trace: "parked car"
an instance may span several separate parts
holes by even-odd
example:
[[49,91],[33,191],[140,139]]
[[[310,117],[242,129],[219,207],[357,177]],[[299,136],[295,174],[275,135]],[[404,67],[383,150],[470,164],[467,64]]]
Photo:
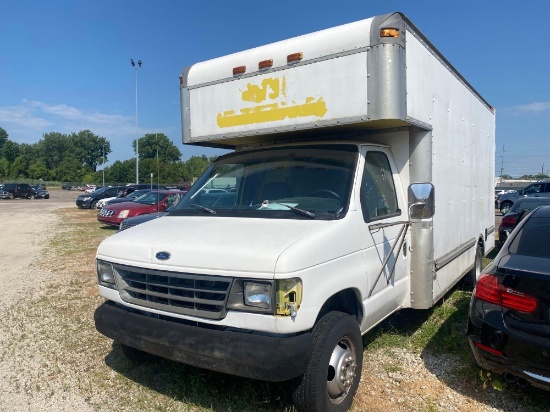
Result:
[[123,220],[129,217],[164,211],[170,206],[178,202],[186,192],[181,191],[165,190],[160,191],[154,190],[140,196],[133,201],[129,201],[103,207],[98,214],[97,218],[100,222],[118,227]]
[[114,197],[118,195],[123,189],[124,191],[125,186],[106,186],[96,190],[92,193],[88,193],[77,196],[76,203],[77,207],[84,208],[95,209],[98,201],[103,198]]
[[4,183],[2,189],[10,194],[9,199],[17,198],[31,198],[32,194],[32,190],[29,184],[23,183]]
[[112,198],[106,199],[107,200],[103,206],[103,207],[109,205],[126,202],[131,201],[133,201],[141,196],[146,193],[147,193],[151,191],[151,189],[143,189],[139,190],[136,190],[130,193],[125,196],[120,195],[116,197]]
[[95,191],[96,189],[101,188],[101,186],[91,185],[87,185],[84,190],[86,194],[87,193],[91,193]]
[[119,226],[119,232],[127,229],[158,218],[165,216],[175,209],[177,203],[173,204],[164,211],[161,211],[143,215],[127,218],[122,221]]
[[32,195],[31,193],[31,198],[34,199],[49,199],[50,196],[48,191],[46,189],[39,185],[31,185]]
[[72,186],[70,185],[62,185],[62,189],[65,190],[71,190],[72,188]]
[[130,184],[126,186],[126,194],[128,194],[136,190],[143,190],[147,189],[152,190],[168,190],[167,186],[156,184]]
[[516,201],[506,215],[503,217],[498,229],[499,239],[499,245],[502,246],[510,233],[518,222],[518,220],[528,212],[540,206],[546,205],[550,205],[550,198],[538,197],[524,197],[526,198],[521,198]]
[[0,189],[0,199],[11,199],[11,194],[8,192],[2,189]]
[[126,195],[124,195],[125,191],[121,191],[117,196],[103,199],[99,200],[96,206],[97,209],[100,209],[110,204],[122,203],[123,202],[132,201],[137,198],[146,193],[151,191],[151,189],[144,189],[142,190],[137,190],[133,191]]
[[471,299],[467,332],[472,353],[476,363],[481,367],[492,372],[503,374],[508,382],[517,381],[521,384],[528,383],[550,391],[550,206],[542,206],[529,213],[514,229],[500,251],[479,277]]
[[544,180],[529,185],[523,189],[518,191],[512,191],[499,195],[497,202],[497,208],[505,215],[513,205],[515,201],[522,197],[550,197],[550,180]]

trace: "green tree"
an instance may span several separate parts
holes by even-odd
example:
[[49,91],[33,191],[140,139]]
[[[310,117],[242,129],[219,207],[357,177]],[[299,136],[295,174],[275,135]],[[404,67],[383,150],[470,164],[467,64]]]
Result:
[[51,172],[46,166],[42,160],[38,159],[33,162],[29,167],[28,172],[30,178],[38,180],[38,179],[47,180],[51,180]]
[[111,151],[110,144],[105,137],[101,137],[93,133],[89,130],[84,130],[77,133],[71,133],[70,139],[73,146],[72,150],[77,158],[83,166],[88,166],[94,173],[97,169],[97,166],[108,161],[108,155]]
[[206,155],[200,156],[193,156],[185,162],[185,173],[184,180],[189,182],[194,180],[200,176],[208,167],[210,164],[210,162]]
[[73,146],[71,141],[67,135],[55,132],[52,132],[44,134],[42,139],[37,144],[37,151],[39,156],[50,171],[58,168],[65,159],[70,158],[75,158],[75,154],[73,151]]
[[9,177],[16,179],[21,178],[25,178],[29,177],[27,173],[28,173],[28,162],[25,156],[19,156],[11,163],[10,168]]
[[2,157],[0,157],[0,180],[3,180],[9,177],[9,170],[10,164],[8,160]]
[[20,147],[19,149],[19,144],[16,143],[9,140],[7,140],[4,144],[2,148],[2,157],[6,159],[9,163],[13,163],[15,160],[19,155]]
[[[157,156],[157,150],[160,162],[169,163],[177,162],[181,156],[181,152],[165,134],[161,133],[149,133],[139,139],[139,159],[155,159]],[[134,139],[132,142],[132,146],[135,152],[136,143]]]
[[0,153],[2,153],[2,148],[4,144],[8,141],[8,134],[4,129],[0,127]]
[[129,159],[131,160],[120,161],[116,161],[109,167],[105,169],[105,178],[106,182],[113,184],[118,183],[123,184],[135,181],[135,170],[136,166],[135,159]]

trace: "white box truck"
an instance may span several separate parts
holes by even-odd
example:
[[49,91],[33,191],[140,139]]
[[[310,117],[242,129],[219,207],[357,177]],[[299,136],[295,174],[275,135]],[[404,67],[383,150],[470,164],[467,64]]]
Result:
[[[100,294],[107,300],[94,313],[97,331],[121,344],[125,354],[133,359],[152,354],[210,370],[267,381],[293,380],[293,399],[299,410],[347,410],[357,389],[362,369],[362,335],[400,308],[430,308],[463,277],[474,283],[481,270],[481,257],[494,247],[494,172],[495,114],[492,108],[403,14],[394,12],[191,65],[184,70],[180,80],[184,144],[234,149],[211,165],[170,215],[115,234],[102,242],[97,251],[97,269]],[[226,191],[202,189],[222,186]]]

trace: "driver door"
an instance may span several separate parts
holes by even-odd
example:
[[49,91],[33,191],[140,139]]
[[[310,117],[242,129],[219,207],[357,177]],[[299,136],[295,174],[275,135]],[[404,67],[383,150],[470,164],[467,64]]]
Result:
[[389,150],[383,147],[369,146],[362,146],[363,166],[360,193],[360,205],[363,218],[361,225],[363,244],[363,252],[368,290],[364,307],[368,309],[367,317],[368,327],[377,323],[391,313],[402,306],[409,292],[409,282],[408,271],[409,267],[408,250],[410,239],[407,228],[404,222],[407,218],[405,197],[396,168]]

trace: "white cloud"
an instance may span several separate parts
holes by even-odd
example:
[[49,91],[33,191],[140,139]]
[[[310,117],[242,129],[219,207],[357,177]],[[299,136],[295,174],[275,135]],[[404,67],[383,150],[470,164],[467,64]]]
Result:
[[93,133],[113,139],[126,138],[135,134],[135,125],[133,117],[88,111],[62,104],[56,104],[52,105],[37,101],[22,100],[20,105],[0,107],[0,124],[8,133],[12,141],[34,143],[41,139],[43,134],[52,131],[64,133],[78,132],[89,128]]
[[513,115],[532,114],[542,114],[550,111],[550,102],[534,102],[528,104],[520,105],[504,108],[502,110]]

